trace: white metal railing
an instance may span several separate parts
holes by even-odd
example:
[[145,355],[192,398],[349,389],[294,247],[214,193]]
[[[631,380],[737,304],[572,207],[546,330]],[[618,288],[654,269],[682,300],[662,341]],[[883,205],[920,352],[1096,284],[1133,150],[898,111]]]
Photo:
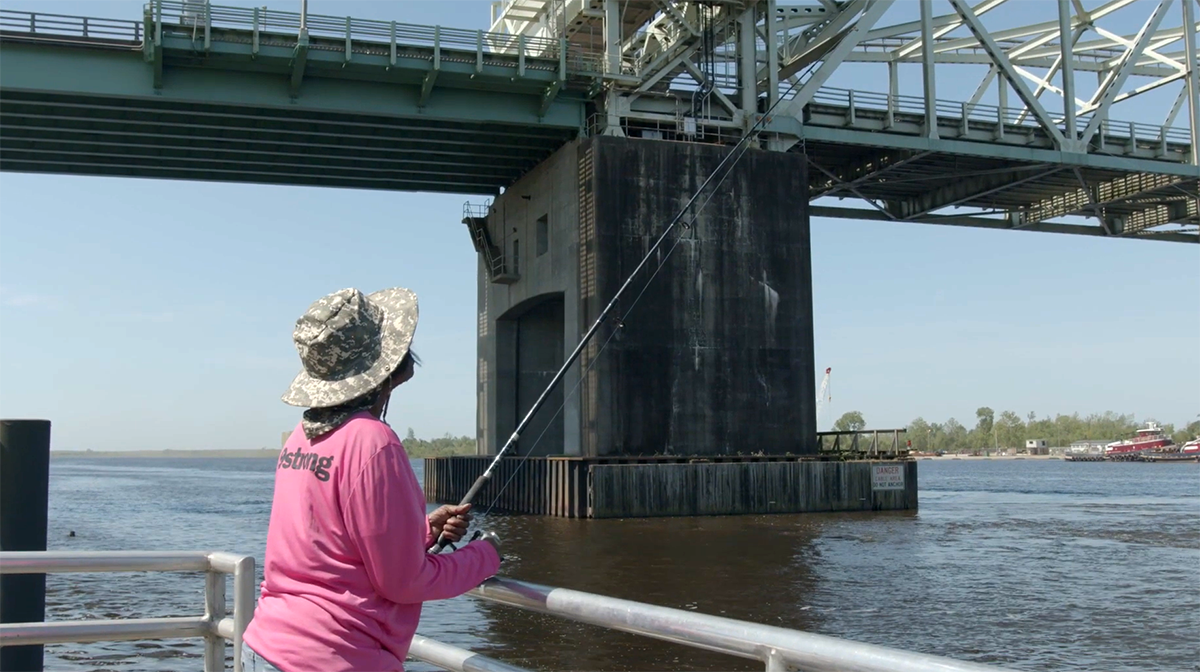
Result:
[[410,646],[408,654],[413,658],[455,672],[532,672],[524,668],[514,666],[495,659],[429,639],[420,635],[415,635]]
[[502,578],[492,578],[468,594],[475,597],[531,611],[554,615],[580,622],[761,662],[767,672],[798,670],[802,672],[1002,672],[1002,668],[885,647],[744,621]]
[[[864,40],[855,45],[853,51],[861,53],[891,53],[910,44],[912,37],[887,36]],[[1088,61],[1096,63],[1105,63],[1111,60],[1120,58],[1124,52],[1123,47],[1118,45],[1106,48],[1096,48],[1075,52],[1075,58],[1081,61]],[[933,37],[936,45],[945,45],[956,42],[953,53],[983,56],[989,54],[982,44],[962,44],[962,38],[951,36]],[[1005,39],[996,39],[996,43],[1006,52],[1027,45],[1019,36]],[[942,49],[934,48],[939,54]]]
[[111,44],[124,42],[131,48],[139,46],[142,40],[142,24],[138,21],[89,17],[0,9],[0,31],[35,36],[45,41],[63,41],[77,43],[90,43]]
[[[310,44],[310,48],[346,50],[347,58],[356,53],[395,55],[397,48],[422,48],[447,51],[439,59],[448,61],[457,60],[453,52],[474,53],[467,59],[481,65],[483,56],[517,59],[523,69],[556,71],[564,69],[572,73],[599,74],[599,59],[561,40],[495,32],[308,13],[304,17],[304,32],[310,37],[324,38],[337,42],[321,46]],[[185,0],[151,0],[145,7],[146,16],[167,33],[183,30],[208,45],[215,41],[244,41],[241,36],[220,33],[229,29],[252,32],[254,44],[266,44],[281,38],[294,46],[301,32],[301,13],[273,9],[216,5],[203,5]]]
[[[204,614],[200,616],[156,618],[15,623],[0,625],[0,646],[71,642],[86,642],[200,637],[205,639],[204,672],[224,671],[226,640],[233,641],[235,672],[241,672],[242,636],[253,615],[255,600],[255,561],[253,557],[220,552],[187,551],[179,552],[77,552],[48,551],[44,552],[0,552],[0,574],[39,574],[117,572],[202,572],[206,573]],[[233,574],[234,594],[233,617],[227,616],[225,577]]]
[[[201,617],[185,617],[66,621],[0,624],[0,646],[10,646],[73,642],[123,641],[175,638],[205,638],[204,672],[225,671],[225,642],[233,641],[233,672],[241,672],[242,636],[253,616],[255,604],[255,561],[254,557],[218,552],[188,551],[172,552],[116,551],[78,552],[47,551],[43,552],[0,552],[0,574],[35,574],[125,572],[206,572],[205,613]],[[410,657],[456,672],[529,672],[522,668],[417,635],[409,650]],[[227,616],[225,578],[229,573],[234,577],[233,617]]]
[[[812,98],[814,103],[861,110],[900,113],[925,116],[924,98],[920,96],[901,95],[827,87],[821,87]],[[1039,122],[1023,107],[1002,107],[995,105],[979,103],[972,105],[967,102],[936,99],[935,110],[940,118],[972,121],[982,123],[1002,123],[1008,126],[1038,128]],[[1184,128],[1136,122],[1105,119],[1102,123],[1103,134],[1155,142],[1170,142],[1185,145],[1190,144],[1190,131]],[[1092,115],[1088,113],[1077,118],[1077,127],[1081,128],[1089,122]]]
[[[835,107],[840,118],[852,118],[857,111],[925,118],[924,96],[919,96],[822,86],[814,94],[809,106]],[[1041,124],[1026,108],[936,98],[933,109],[942,124],[957,123],[965,136],[968,126],[1003,127],[1027,133],[1037,131]],[[1186,157],[1186,151],[1180,151],[1180,147],[1190,147],[1191,137],[1188,128],[1122,120],[1103,119],[1094,141],[1103,151],[1106,141],[1134,145],[1143,149],[1157,150],[1160,157],[1166,157],[1168,144],[1174,145],[1177,157]],[[732,99],[736,99],[739,81],[734,74],[718,73],[712,78],[714,89]],[[701,87],[687,76],[681,76],[671,81],[671,92],[682,93],[698,91]],[[791,100],[801,89],[785,81],[779,84],[779,94],[783,100]],[[1077,129],[1083,129],[1092,118],[1092,113],[1077,115]],[[1054,118],[1059,130],[1065,132],[1065,122],[1060,118]],[[893,126],[887,132],[904,133]],[[821,121],[811,120],[805,123],[821,125]],[[601,127],[607,118],[600,114]],[[712,120],[704,120],[708,126],[714,125]],[[738,123],[730,121],[728,125],[738,127]]]
[[[468,594],[480,599],[602,627],[761,662],[769,672],[1004,672],[1001,668],[688,611],[502,578],[491,578]],[[255,558],[220,552],[46,552],[0,552],[0,573],[11,574],[158,571],[206,572],[205,615],[197,617],[45,622],[0,624],[0,646],[58,643],[200,637],[206,639],[204,672],[224,671],[226,639],[234,641],[234,672],[241,672],[242,635],[253,616],[255,595]],[[522,668],[417,635],[408,650],[410,657],[457,672],[527,672]],[[233,618],[226,616],[225,574],[234,575]]]

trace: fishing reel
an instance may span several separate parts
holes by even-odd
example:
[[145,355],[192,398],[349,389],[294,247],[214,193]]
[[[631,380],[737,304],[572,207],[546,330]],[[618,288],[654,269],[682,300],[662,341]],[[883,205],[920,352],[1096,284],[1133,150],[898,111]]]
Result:
[[[500,559],[502,563],[505,559],[501,549],[501,543],[498,535],[492,531],[485,531],[477,529],[464,543],[468,543],[479,540],[485,541],[492,545]],[[457,546],[453,543],[444,540],[440,540],[428,551],[434,554],[440,554],[446,547],[453,551],[458,550]]]
[[501,549],[500,541],[498,535],[492,531],[488,531],[476,530],[469,541],[483,540],[491,544],[496,551],[502,563],[505,559]]

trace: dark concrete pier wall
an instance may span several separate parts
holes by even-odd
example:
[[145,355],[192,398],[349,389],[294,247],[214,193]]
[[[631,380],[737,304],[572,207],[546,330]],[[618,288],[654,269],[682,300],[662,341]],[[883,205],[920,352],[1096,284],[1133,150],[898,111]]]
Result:
[[[480,254],[478,282],[477,446],[480,454],[496,454],[581,337],[579,326],[578,203],[578,143],[570,143],[529,172],[494,202],[487,216],[487,233],[492,243],[503,255],[508,278],[497,282],[487,260]],[[519,446],[520,453],[579,455],[578,394],[568,399],[549,432],[533,445],[578,380],[577,367],[572,368],[528,427]]]
[[[565,359],[564,344],[563,298],[560,294],[546,298],[524,312],[517,318],[516,367],[516,422],[528,413],[539,396],[544,392]],[[543,408],[531,420],[525,431],[527,448],[520,453],[527,454],[531,445],[535,455],[561,454],[563,445],[563,420],[561,414],[554,414],[561,404],[564,397],[563,386],[557,385],[550,391]]]
[[[725,455],[743,452],[811,454],[816,430],[809,228],[804,158],[777,152],[749,151],[735,165],[723,183],[711,191],[712,199],[697,215],[694,227],[671,234],[681,239],[668,260],[669,239],[616,309],[628,317],[593,370],[583,411],[585,454],[650,454]],[[713,145],[600,138],[585,146],[581,160],[595,162],[592,204],[596,234],[583,251],[585,265],[596,265],[595,291],[582,297],[581,317],[593,321],[668,224],[729,151]],[[645,286],[661,259],[659,276]],[[647,286],[636,306],[632,299]]]
[[[615,334],[615,320],[603,327],[522,437],[519,454],[587,456],[652,455],[815,454],[815,367],[813,359],[811,270],[805,165],[800,155],[750,150],[739,160],[690,228],[675,231],[649,266],[636,279],[614,312],[627,318]],[[517,278],[497,283],[482,258],[479,273],[479,445],[481,454],[494,454],[564,359],[664,229],[730,149],[726,147],[602,136],[569,144],[513,185],[493,204],[487,223],[489,234]],[[550,428],[535,447],[531,444],[548,424]],[[550,420],[566,397],[562,413]]]

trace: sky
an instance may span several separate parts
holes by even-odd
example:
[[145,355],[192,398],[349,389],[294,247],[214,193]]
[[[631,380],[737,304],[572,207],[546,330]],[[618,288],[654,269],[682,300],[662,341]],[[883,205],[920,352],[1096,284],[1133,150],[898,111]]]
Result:
[[[395,395],[388,419],[403,434],[410,426],[419,437],[475,434],[476,255],[460,218],[464,201],[482,202],[485,197],[27,174],[0,173],[0,418],[50,418],[55,449],[229,449],[275,447],[300,416],[278,399],[300,367],[290,336],[295,320],[315,298],[347,286],[371,291],[400,284],[420,296],[421,318],[414,344],[425,365]],[[1200,249],[1196,245],[815,218],[812,223],[815,360],[818,372],[832,367],[831,401],[821,428],[846,411],[859,410],[870,428],[901,427],[918,416],[937,422],[952,417],[972,427],[977,406],[1044,415],[1114,411],[1181,425],[1200,417]],[[488,3],[352,2],[310,0],[310,11],[476,28],[487,24]],[[10,2],[5,7],[108,17],[138,16],[141,2]]]

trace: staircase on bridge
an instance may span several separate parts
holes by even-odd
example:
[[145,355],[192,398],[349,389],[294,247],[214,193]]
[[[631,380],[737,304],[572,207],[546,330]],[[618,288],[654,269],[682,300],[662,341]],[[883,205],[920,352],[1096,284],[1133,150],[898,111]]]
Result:
[[503,247],[494,243],[488,225],[488,219],[491,213],[490,201],[482,205],[469,203],[464,204],[463,223],[467,226],[474,246],[488,272],[488,276],[491,282],[502,284],[511,284],[520,279],[511,261],[506,261]]

